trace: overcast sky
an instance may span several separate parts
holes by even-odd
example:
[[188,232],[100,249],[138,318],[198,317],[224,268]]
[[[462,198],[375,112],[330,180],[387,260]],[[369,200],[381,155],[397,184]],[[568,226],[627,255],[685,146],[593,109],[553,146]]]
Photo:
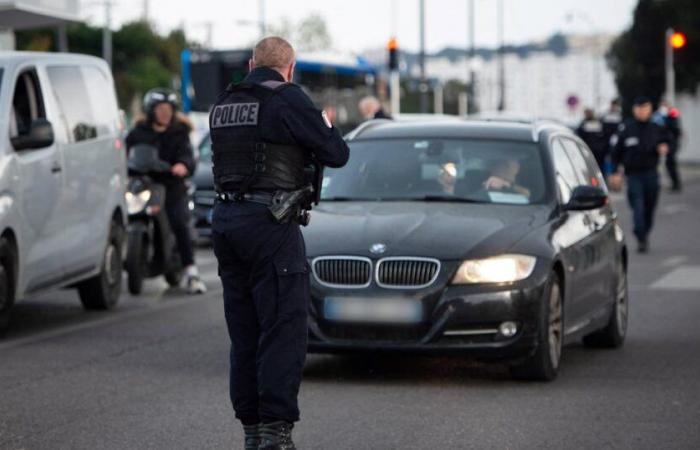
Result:
[[[359,52],[366,49],[384,46],[391,35],[395,34],[402,49],[418,50],[418,0],[264,0],[267,23],[276,24],[283,18],[296,21],[315,11],[324,17],[330,30],[335,48],[346,51]],[[542,39],[558,31],[579,33],[601,31],[617,33],[629,26],[636,0],[503,0],[505,6],[504,33],[506,43],[521,43]],[[202,42],[206,39],[205,22],[213,23],[213,43],[216,48],[236,48],[247,44],[258,36],[259,30],[253,23],[259,19],[259,0],[149,0],[150,17],[162,32],[183,25],[191,38]],[[426,0],[426,46],[430,52],[447,46],[465,47],[468,33],[467,0]],[[478,46],[494,47],[497,43],[497,0],[474,0],[476,12],[476,41]],[[114,0],[113,25],[142,17],[144,0]],[[104,23],[102,7],[87,0],[83,2],[83,15],[96,25]],[[240,25],[237,21],[249,21],[250,25]],[[572,20],[566,20],[569,13],[574,13]]]

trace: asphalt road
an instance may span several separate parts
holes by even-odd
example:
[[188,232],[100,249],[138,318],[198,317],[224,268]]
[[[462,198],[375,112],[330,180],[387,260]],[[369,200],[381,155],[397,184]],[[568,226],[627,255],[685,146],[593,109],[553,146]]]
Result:
[[[576,345],[565,348],[560,376],[553,384],[513,382],[504,367],[481,365],[459,359],[420,357],[365,357],[309,356],[301,393],[302,421],[294,431],[300,449],[613,448],[655,449],[700,448],[700,237],[700,177],[695,178],[681,195],[664,193],[649,255],[632,255],[630,271],[631,295],[630,330],[625,347],[619,350],[592,350]],[[206,296],[189,297],[179,290],[166,290],[164,283],[150,282],[147,294],[136,299],[125,295],[116,312],[84,313],[73,290],[56,292],[26,300],[17,306],[13,328],[0,342],[0,449],[152,449],[240,448],[241,432],[231,413],[228,397],[228,344],[215,262],[210,251],[203,249],[198,254],[210,291]],[[616,199],[625,228],[629,230],[627,205]]]

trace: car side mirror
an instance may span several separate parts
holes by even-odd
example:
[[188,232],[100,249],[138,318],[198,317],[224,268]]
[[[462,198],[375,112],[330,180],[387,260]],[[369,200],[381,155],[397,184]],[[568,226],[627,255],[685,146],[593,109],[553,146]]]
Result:
[[54,137],[53,128],[50,122],[43,118],[39,118],[32,121],[30,125],[28,133],[23,134],[19,136],[11,138],[11,143],[15,150],[37,149],[47,147],[54,143]]
[[587,210],[591,210],[603,207],[608,203],[608,196],[603,190],[598,187],[590,186],[578,186],[573,190],[572,195],[568,203],[564,205],[564,210],[578,211]]

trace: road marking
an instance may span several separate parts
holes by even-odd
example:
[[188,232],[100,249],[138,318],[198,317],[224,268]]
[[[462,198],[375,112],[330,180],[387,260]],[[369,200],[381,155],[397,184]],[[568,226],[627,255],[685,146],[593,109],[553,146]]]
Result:
[[671,267],[678,266],[682,264],[687,261],[688,257],[683,255],[676,255],[678,256],[673,256],[665,259],[661,264],[664,267]]
[[[144,316],[157,312],[187,305],[195,302],[208,301],[220,301],[221,296],[217,294],[220,289],[220,284],[216,285],[212,283],[207,285],[209,289],[208,294],[212,297],[192,296],[183,293],[184,297],[155,303],[150,302],[144,307],[126,312],[115,311],[106,317],[55,329],[11,340],[4,342],[0,342],[0,351],[10,349],[51,339],[76,332],[109,325],[135,317]],[[156,295],[156,299],[161,299],[164,291]]]
[[685,265],[676,268],[653,283],[650,287],[652,289],[677,290],[700,290],[700,266],[695,266]]

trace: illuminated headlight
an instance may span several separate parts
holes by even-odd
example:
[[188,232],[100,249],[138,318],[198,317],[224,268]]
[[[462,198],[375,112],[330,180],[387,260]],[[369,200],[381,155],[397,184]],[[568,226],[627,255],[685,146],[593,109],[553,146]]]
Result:
[[151,190],[144,190],[136,194],[129,192],[126,193],[125,196],[127,207],[128,214],[135,214],[141,212],[146,206],[151,197]]
[[467,260],[462,263],[452,281],[452,284],[498,283],[502,283],[513,282],[525,279],[531,275],[534,269],[536,261],[536,257],[524,255],[509,254],[500,256],[475,260]]

